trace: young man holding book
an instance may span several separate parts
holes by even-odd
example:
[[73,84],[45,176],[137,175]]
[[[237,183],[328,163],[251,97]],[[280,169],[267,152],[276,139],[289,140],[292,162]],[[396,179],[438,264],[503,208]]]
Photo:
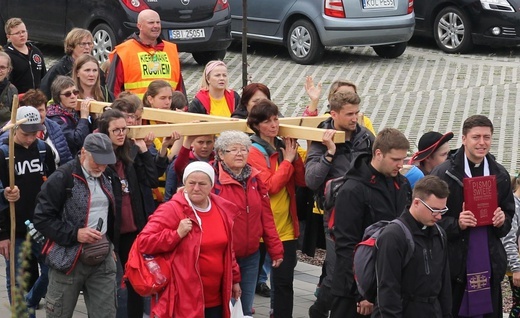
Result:
[[[489,154],[493,131],[493,124],[488,118],[482,115],[474,115],[464,121],[462,132],[462,146],[451,159],[437,167],[431,172],[448,183],[450,192],[447,202],[449,210],[439,223],[446,231],[448,238],[449,260],[452,284],[453,309],[453,316],[471,317],[480,315],[484,317],[502,317],[501,282],[506,272],[507,260],[505,251],[501,243],[500,238],[506,235],[510,229],[512,217],[515,211],[515,207],[509,174],[504,167],[495,161],[494,156]],[[463,179],[468,178],[486,176],[495,175],[496,181],[496,191],[498,198],[498,207],[493,210],[492,225],[477,226],[476,211],[470,211],[465,208],[465,202],[474,198],[464,196]]]

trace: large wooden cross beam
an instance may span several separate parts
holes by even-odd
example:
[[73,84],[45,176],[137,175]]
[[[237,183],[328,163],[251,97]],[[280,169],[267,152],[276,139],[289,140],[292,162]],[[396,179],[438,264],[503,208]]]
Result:
[[[252,133],[244,120],[209,115],[150,108],[144,108],[142,116],[143,119],[158,121],[169,124],[134,126],[129,126],[129,132],[128,137],[133,138],[144,138],[152,131],[156,137],[163,137],[170,136],[174,130],[185,136],[190,136],[208,134],[217,134],[227,130],[237,130]],[[324,129],[316,128],[318,124],[329,117],[326,116],[318,116],[316,117],[291,117],[279,119],[280,124],[279,135],[281,136],[314,141],[322,141]],[[111,106],[111,103],[92,101],[90,105],[90,113],[103,113],[107,106]],[[334,143],[340,143],[345,141],[345,133],[341,131],[337,131],[334,137]],[[79,106],[82,101],[78,101]]]

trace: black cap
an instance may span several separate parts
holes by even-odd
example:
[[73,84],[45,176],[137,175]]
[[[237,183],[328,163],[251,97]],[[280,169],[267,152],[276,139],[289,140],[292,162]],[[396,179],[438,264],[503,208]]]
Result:
[[441,146],[445,143],[452,139],[454,135],[451,131],[443,135],[438,132],[431,131],[426,133],[420,138],[418,146],[419,151],[414,154],[409,162],[419,162],[424,160],[430,156],[433,153]]

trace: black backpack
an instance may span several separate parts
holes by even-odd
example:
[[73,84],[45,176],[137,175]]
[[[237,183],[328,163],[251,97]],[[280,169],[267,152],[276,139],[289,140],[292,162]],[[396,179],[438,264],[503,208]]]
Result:
[[[403,268],[407,265],[413,256],[415,245],[412,234],[406,225],[399,219],[395,219],[391,221],[378,221],[365,229],[362,241],[356,245],[354,252],[354,259],[353,264],[354,278],[356,282],[358,291],[363,298],[373,303],[375,301],[377,293],[377,273],[376,269],[377,247],[376,248],[377,240],[386,226],[392,223],[398,224],[404,232],[408,247],[406,253],[403,264]],[[440,235],[443,248],[445,248],[445,236],[439,225],[434,223]]]

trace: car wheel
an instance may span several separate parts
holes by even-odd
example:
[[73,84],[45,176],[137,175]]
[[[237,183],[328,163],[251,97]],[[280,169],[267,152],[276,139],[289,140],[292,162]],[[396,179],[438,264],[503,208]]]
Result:
[[324,47],[321,42],[318,34],[313,24],[308,21],[309,20],[298,20],[292,24],[286,37],[286,42],[289,54],[296,63],[307,65],[316,63],[321,59],[324,53]]
[[203,65],[204,67],[209,61],[216,60],[223,60],[226,54],[226,50],[219,50],[217,51],[193,52],[192,55],[194,59],[199,65]]
[[447,7],[440,11],[435,20],[434,25],[434,38],[439,48],[448,53],[464,53],[469,51],[473,45],[471,37],[471,22],[465,13],[456,7]]
[[117,42],[115,34],[111,27],[106,24],[103,23],[99,24],[92,30],[94,45],[92,52],[92,55],[101,63],[102,63],[108,60],[109,53],[113,50]]
[[396,58],[402,55],[405,52],[407,45],[406,41],[401,43],[398,43],[389,45],[375,46],[373,48],[376,54],[381,57],[384,58]]

